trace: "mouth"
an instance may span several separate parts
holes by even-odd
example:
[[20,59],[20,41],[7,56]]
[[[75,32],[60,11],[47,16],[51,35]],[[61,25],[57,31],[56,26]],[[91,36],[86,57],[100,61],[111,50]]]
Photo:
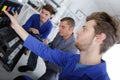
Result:
[[44,17],[42,16],[39,17],[42,19],[44,19]]

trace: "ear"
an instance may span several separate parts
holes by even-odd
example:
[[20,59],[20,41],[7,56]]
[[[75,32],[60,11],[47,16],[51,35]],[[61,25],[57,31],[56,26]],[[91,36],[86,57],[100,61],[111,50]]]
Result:
[[102,34],[97,34],[96,36],[97,42],[102,43],[103,43],[103,42],[106,38],[106,34],[104,33],[100,33]]

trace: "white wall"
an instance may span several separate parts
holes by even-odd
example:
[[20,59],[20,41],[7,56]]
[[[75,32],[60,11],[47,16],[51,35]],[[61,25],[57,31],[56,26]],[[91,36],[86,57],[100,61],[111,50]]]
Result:
[[85,13],[87,15],[91,14],[92,12],[97,11],[99,10],[97,6],[94,2],[95,1],[89,0],[79,0],[81,1],[77,0],[72,0],[71,2],[71,6],[68,7],[74,12],[76,12],[77,9],[79,9]]
[[120,74],[119,76],[120,68],[120,44],[118,44],[114,46],[104,54],[103,59],[106,61],[107,65],[107,70],[110,77],[110,80],[120,80]]
[[[54,24],[55,22],[55,24],[59,23],[59,21],[62,17],[63,19],[63,15],[65,18],[65,15],[69,15],[67,16],[71,15],[71,18],[72,16],[75,20],[76,24],[74,32],[76,33],[79,28],[82,27],[85,22],[85,20],[86,16],[91,14],[92,12],[99,11],[98,7],[97,6],[94,2],[95,1],[89,0],[60,0],[64,2],[60,3],[60,5],[61,7],[57,9],[58,11],[55,15],[52,20]],[[52,34],[54,33],[51,33],[48,38],[48,39],[52,39],[53,41],[53,36],[56,36]],[[76,13],[78,9],[79,10],[82,12],[82,13],[77,15]],[[82,14],[83,13],[83,14],[82,19],[80,16],[78,19],[78,16]],[[57,29],[54,28],[55,31]],[[52,32],[56,33],[54,31]],[[58,28],[58,25],[57,26]]]

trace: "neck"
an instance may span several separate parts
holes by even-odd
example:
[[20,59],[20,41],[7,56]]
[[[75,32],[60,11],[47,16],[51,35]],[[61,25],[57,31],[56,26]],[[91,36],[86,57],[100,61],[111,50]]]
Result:
[[80,63],[79,61],[80,64],[91,65],[95,65],[101,63],[101,61],[102,55],[98,52],[100,51],[96,49],[96,50],[85,51],[81,51],[80,54],[81,54],[80,57]]
[[62,39],[66,40],[72,36],[72,34],[70,34],[62,37],[64,38]]

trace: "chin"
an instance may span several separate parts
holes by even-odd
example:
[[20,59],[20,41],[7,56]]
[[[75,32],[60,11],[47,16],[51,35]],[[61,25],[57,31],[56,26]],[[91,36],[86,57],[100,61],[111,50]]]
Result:
[[78,42],[76,42],[75,45],[79,50],[80,48]]
[[80,51],[83,50],[83,46],[78,42],[76,42],[75,45]]
[[42,18],[41,17],[41,22],[45,22],[46,21]]

